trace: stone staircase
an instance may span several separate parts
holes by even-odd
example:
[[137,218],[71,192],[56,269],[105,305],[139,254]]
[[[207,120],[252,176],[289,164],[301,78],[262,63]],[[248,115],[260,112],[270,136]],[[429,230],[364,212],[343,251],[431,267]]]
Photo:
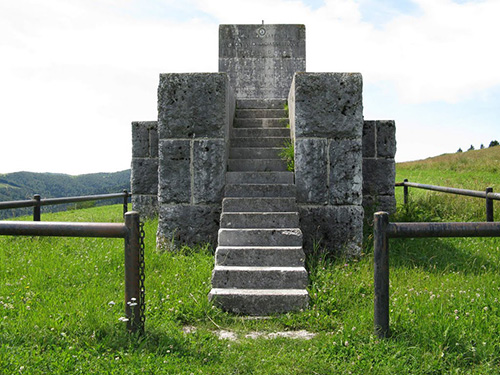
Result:
[[212,289],[208,298],[227,311],[247,315],[266,315],[291,311],[307,307],[309,297],[306,290],[308,279],[304,265],[305,257],[302,247],[302,235],[300,231],[293,172],[287,171],[286,163],[278,155],[286,140],[290,138],[290,131],[287,127],[286,113],[283,109],[285,100],[238,100],[236,114],[231,134],[228,167],[215,262],[212,278]]

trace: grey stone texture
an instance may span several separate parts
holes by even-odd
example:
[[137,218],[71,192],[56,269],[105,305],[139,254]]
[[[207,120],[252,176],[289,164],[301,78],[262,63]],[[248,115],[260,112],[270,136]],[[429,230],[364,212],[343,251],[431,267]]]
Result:
[[157,236],[158,246],[168,248],[183,244],[191,245],[196,243],[209,242],[216,244],[219,224],[222,198],[226,176],[227,154],[227,146],[230,124],[234,116],[235,104],[227,75],[223,73],[195,73],[191,74],[161,74],[158,92],[159,165],[158,172],[159,222]]
[[174,250],[183,245],[202,244],[207,243],[216,244],[221,212],[221,208],[220,204],[203,205],[177,204],[161,204],[159,208],[159,222],[157,234],[157,248],[164,250]]
[[305,253],[311,253],[315,247],[337,256],[359,256],[362,244],[363,236],[362,232],[363,224],[363,208],[357,205],[341,206],[337,206],[327,205],[323,206],[313,205],[299,205],[300,226],[303,233],[304,249]]
[[378,120],[374,121],[364,121],[363,134],[363,206],[365,210],[366,221],[371,222],[373,217],[374,212],[382,210],[392,213],[396,211],[395,188],[395,159],[396,147],[395,124],[394,120]]
[[142,217],[155,217],[158,213],[158,200],[157,196],[158,190],[158,130],[156,121],[145,121],[143,122],[132,122],[132,151],[131,174],[132,208],[136,211],[140,213]]
[[227,72],[231,85],[235,90],[235,94],[238,99],[252,98],[263,99],[287,98],[294,72],[306,70],[305,47],[305,25],[273,25],[219,25],[219,72]]
[[363,121],[362,92],[362,78],[360,74],[352,73],[295,73],[288,99],[291,129],[295,146],[295,177],[300,215],[300,226],[304,236],[304,248],[306,252],[312,251],[314,242],[333,253],[354,256],[361,254],[361,248],[363,221],[362,198],[363,177],[362,173],[363,161],[362,151]]
[[313,138],[356,139],[362,136],[363,122],[362,89],[362,76],[358,73],[296,73],[291,86],[289,101],[294,101],[293,117],[291,126],[294,138]]

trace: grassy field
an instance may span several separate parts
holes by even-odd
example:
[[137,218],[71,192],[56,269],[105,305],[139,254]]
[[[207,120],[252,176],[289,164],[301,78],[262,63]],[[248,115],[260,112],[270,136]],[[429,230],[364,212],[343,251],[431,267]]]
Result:
[[[326,259],[320,252],[309,260],[311,307],[306,311],[258,320],[229,315],[211,306],[207,301],[214,250],[208,246],[185,248],[175,254],[155,251],[156,221],[146,222],[146,267],[147,309],[146,334],[142,337],[129,336],[119,318],[123,316],[123,241],[110,239],[31,238],[0,237],[0,374],[344,374],[491,374],[500,373],[500,241],[496,239],[421,239],[391,240],[391,338],[379,341],[373,334],[373,273],[371,239],[368,234],[363,256],[356,260]],[[482,220],[484,202],[411,189],[410,208],[399,207],[395,220]],[[398,165],[398,181],[407,178],[411,181],[483,190],[487,185],[498,189],[499,176],[491,170],[450,169],[460,162],[451,162],[447,167],[418,163]],[[42,220],[81,221],[121,221],[121,205],[42,215]],[[284,338],[246,337],[253,332],[266,333],[305,330],[317,334],[310,340]],[[231,331],[237,340],[217,338],[222,331]],[[460,208],[473,211],[464,216]],[[468,173],[475,178],[471,182],[465,177]]]

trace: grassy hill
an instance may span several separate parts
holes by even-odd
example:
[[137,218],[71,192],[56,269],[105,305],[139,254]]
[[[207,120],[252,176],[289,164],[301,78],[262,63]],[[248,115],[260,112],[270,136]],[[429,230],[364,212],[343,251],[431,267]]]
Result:
[[[39,194],[44,198],[62,197],[114,193],[120,192],[124,189],[130,190],[130,170],[111,173],[103,173],[87,174],[75,176],[63,174],[25,172],[18,172],[6,174],[0,174],[0,201],[7,201],[31,199],[34,194]],[[27,214],[28,210],[8,210],[6,211],[0,211],[0,218],[10,217],[16,215]],[[46,206],[43,211],[56,211],[67,208],[58,206]],[[110,204],[112,202],[108,201],[104,203]]]
[[[146,334],[140,338],[128,335],[122,321],[125,302],[123,296],[123,240],[86,238],[0,237],[0,374],[112,374],[390,374],[500,374],[500,250],[500,238],[390,239],[390,321],[392,336],[384,340],[378,340],[373,331],[373,251],[370,237],[366,238],[363,254],[359,259],[327,259],[321,252],[308,258],[310,305],[307,310],[263,319],[250,319],[229,314],[211,306],[207,298],[213,264],[213,249],[209,246],[182,249],[177,252],[160,252],[155,249],[156,220],[146,222]],[[476,213],[457,196],[411,189],[411,204],[408,210],[399,203],[394,220],[408,219],[414,221],[428,218],[430,210],[435,210],[433,220],[458,221],[465,210],[471,221],[483,220],[483,211]],[[451,171],[449,167],[430,167],[428,161],[397,164],[398,178],[438,184],[446,180],[451,187],[469,183],[461,177],[467,173],[486,186],[498,183],[498,176],[491,182],[489,172],[474,173],[474,168]],[[43,220],[66,221],[123,221],[121,207],[117,205],[43,215]],[[311,340],[273,337],[274,333],[302,330],[316,334]],[[484,202],[476,199],[469,203],[482,208]],[[468,158],[471,154],[467,153],[458,156]]]

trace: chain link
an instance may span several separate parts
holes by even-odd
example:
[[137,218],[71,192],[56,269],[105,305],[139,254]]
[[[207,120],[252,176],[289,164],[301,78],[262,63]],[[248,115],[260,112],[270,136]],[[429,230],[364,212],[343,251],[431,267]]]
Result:
[[145,287],[144,283],[145,279],[145,237],[144,223],[140,222],[139,226],[140,236],[140,245],[139,264],[140,296],[140,320],[142,324],[142,328],[144,331],[145,313]]

